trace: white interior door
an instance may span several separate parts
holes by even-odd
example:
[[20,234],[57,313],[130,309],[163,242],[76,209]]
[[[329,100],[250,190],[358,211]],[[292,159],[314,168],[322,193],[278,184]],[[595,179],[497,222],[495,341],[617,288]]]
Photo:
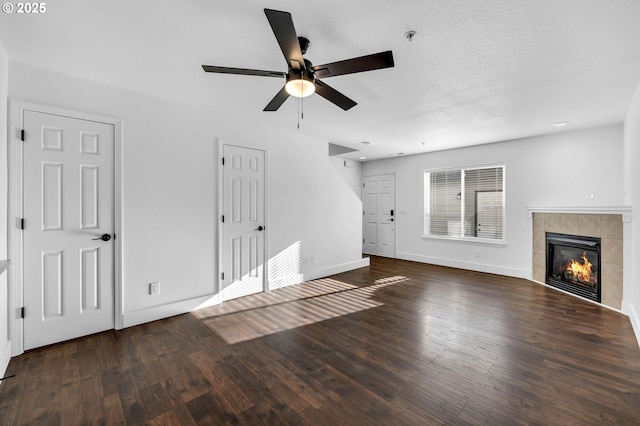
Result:
[[114,249],[113,245],[114,215],[113,163],[114,159],[114,125],[25,110],[23,117],[25,136],[23,146],[23,214],[24,218],[23,245],[24,350],[114,328]]
[[378,255],[388,257],[395,257],[395,175],[384,175],[380,176],[364,177],[363,188],[364,195],[363,200],[364,209],[363,222],[363,252],[366,254]]
[[227,300],[264,291],[265,228],[265,168],[264,151],[228,145],[223,146],[223,213],[224,221],[222,225],[223,250],[222,287],[222,299]]

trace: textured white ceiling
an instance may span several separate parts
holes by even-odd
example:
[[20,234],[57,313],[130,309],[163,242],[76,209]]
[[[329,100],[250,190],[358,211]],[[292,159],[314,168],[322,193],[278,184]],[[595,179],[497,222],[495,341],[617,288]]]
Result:
[[[263,12],[264,7],[292,12],[297,33],[312,40],[307,56],[315,65],[393,49],[395,68],[325,79],[327,83],[359,103],[347,113],[317,95],[305,99],[301,132],[325,138],[331,142],[360,150],[344,157],[357,159],[361,154],[373,159],[400,153],[409,154],[486,143],[622,121],[640,77],[640,0],[434,0],[365,0],[309,2],[277,0],[267,3],[256,0],[172,0],[66,0],[47,3],[47,12],[39,16],[0,14],[0,40],[11,60],[155,96],[192,103],[217,114],[234,114],[256,122],[295,130],[298,100],[291,98],[274,114],[261,111],[284,83],[280,79],[203,73],[201,64],[285,71],[287,67]],[[408,29],[418,32],[413,42],[407,42],[403,36]],[[551,123],[569,120],[571,125],[557,129]],[[368,148],[360,143],[364,140],[373,142]]]

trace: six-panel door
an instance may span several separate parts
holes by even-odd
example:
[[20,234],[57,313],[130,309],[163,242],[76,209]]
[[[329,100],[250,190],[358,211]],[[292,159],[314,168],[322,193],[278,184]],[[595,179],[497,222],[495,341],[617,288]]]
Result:
[[97,238],[104,234],[112,235],[114,227],[113,196],[114,125],[26,110],[23,119],[25,138],[23,145],[24,252],[23,259],[23,286],[25,311],[24,328],[24,346],[25,350],[114,328],[114,295],[113,240],[105,241]]
[[223,233],[223,262],[222,299],[226,300],[264,291],[265,231],[264,213],[265,197],[265,170],[264,151],[228,145],[224,145],[223,150],[224,161],[223,172],[223,203],[224,221],[222,225]]

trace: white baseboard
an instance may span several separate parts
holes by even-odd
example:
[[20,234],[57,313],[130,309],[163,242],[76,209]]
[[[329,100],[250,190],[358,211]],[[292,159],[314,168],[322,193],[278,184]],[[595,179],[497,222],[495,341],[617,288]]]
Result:
[[123,314],[123,326],[124,328],[166,318],[173,316],[178,315],[221,303],[221,298],[219,294],[214,295],[210,295],[167,304],[138,310],[137,311],[127,312]]
[[[4,377],[11,358],[12,348],[11,341],[7,341],[4,347],[0,353],[0,377]],[[0,380],[0,385],[2,382]]]
[[268,285],[268,290],[273,290],[286,287],[292,285],[299,284],[303,282],[322,278],[360,268],[370,266],[370,260],[368,257],[354,261],[302,273],[291,274],[286,276],[278,277],[270,279]]
[[528,279],[530,274],[528,270],[523,270],[512,268],[507,268],[499,266],[487,264],[469,262],[452,259],[434,257],[401,252],[397,252],[396,257],[400,259],[455,268],[506,276],[519,278]]
[[[124,313],[122,322],[124,328],[166,318],[199,309],[219,304],[222,300],[220,294],[215,294],[196,298],[138,310]],[[307,272],[300,274],[296,274],[278,278],[270,283],[268,288],[272,290],[278,288],[328,276],[351,270],[369,266],[370,263],[369,258],[358,259],[358,260],[325,268]]]
[[367,256],[367,258],[358,259],[358,260],[321,269],[307,272],[303,273],[304,281],[307,281],[322,278],[333,275],[369,266],[370,264],[370,260]]
[[633,304],[623,300],[622,303],[622,312],[629,316],[632,327],[639,345],[640,347],[640,320]]

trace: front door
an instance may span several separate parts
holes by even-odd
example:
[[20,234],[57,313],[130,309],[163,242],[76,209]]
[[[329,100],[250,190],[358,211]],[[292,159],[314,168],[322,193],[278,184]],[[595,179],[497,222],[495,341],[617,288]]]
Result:
[[114,211],[113,163],[114,159],[114,125],[33,111],[23,110],[23,125],[25,133],[23,147],[23,211],[24,221],[23,242],[24,350],[30,349],[114,328],[114,249],[113,245]]
[[222,278],[222,299],[227,300],[264,291],[265,231],[265,151],[229,145],[223,145],[223,218],[222,229],[223,247]]
[[363,223],[363,253],[388,257],[395,257],[395,220],[396,216],[395,207],[395,175],[383,175],[381,176],[372,176],[364,178],[363,187],[363,204],[364,208]]

